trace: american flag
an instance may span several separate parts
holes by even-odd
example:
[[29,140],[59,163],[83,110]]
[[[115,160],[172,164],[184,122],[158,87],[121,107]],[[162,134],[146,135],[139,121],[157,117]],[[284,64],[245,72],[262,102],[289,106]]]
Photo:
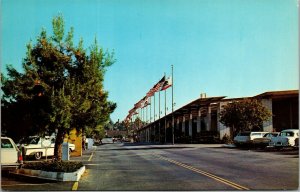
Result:
[[151,104],[151,101],[150,97],[147,97],[145,101],[144,106],[145,107]]
[[153,96],[155,92],[154,88],[151,88],[147,94],[146,93],[147,97],[149,97]]
[[157,92],[161,90],[161,88],[165,81],[165,76],[163,76],[161,80],[156,84],[155,84],[153,88],[152,88],[154,92]]

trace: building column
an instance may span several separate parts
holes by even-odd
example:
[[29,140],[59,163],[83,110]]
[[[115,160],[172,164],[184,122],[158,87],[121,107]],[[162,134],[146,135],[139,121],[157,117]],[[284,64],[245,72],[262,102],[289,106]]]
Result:
[[[272,115],[268,121],[264,121],[263,124],[263,131],[270,132],[276,131],[277,130],[273,130],[273,120]],[[272,114],[272,99],[262,99],[262,103],[267,109],[271,111]]]
[[206,121],[207,119],[206,124],[207,126],[206,129],[208,131],[212,130],[211,129],[211,109],[210,105],[208,105],[207,110],[207,116]]
[[222,108],[225,104],[224,102],[220,102],[218,103],[217,112],[217,125],[218,131],[220,135],[220,139],[221,139],[225,136],[224,135],[230,136],[230,128],[227,127],[221,123],[220,122],[220,113],[222,109]]
[[150,125],[149,130],[149,141],[152,142],[151,138],[152,134],[152,127]]
[[180,119],[178,116],[176,119],[176,128],[177,136],[176,134],[175,137],[176,139],[176,135],[177,137],[180,136],[180,126],[179,128]]
[[201,112],[200,107],[198,111],[197,122],[197,133],[200,133],[201,129]]
[[153,125],[153,142],[155,142],[155,124],[153,122],[152,127]]
[[185,133],[185,116],[183,116],[182,123],[182,132]]
[[193,121],[192,117],[193,117],[191,112],[189,120],[189,136],[192,136],[192,119]]
[[146,129],[147,137],[147,142],[149,142],[149,128]]
[[175,118],[173,113],[172,118],[172,125],[171,130],[172,128],[171,132],[171,136],[172,144],[176,143],[175,142]]

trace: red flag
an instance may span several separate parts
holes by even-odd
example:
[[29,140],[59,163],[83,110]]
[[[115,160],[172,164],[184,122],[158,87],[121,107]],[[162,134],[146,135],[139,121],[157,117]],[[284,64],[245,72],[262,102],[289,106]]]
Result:
[[172,86],[172,79],[170,76],[164,83],[162,86],[161,90],[165,90]]

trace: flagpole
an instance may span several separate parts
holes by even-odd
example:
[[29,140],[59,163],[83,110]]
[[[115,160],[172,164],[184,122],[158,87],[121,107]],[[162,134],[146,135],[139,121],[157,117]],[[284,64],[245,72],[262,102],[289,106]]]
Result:
[[159,92],[159,117],[158,121],[159,125],[159,144],[161,142],[160,138],[161,140],[160,135],[160,89]]
[[[150,104],[149,109],[150,109],[149,114],[149,125],[151,122],[151,107],[152,109],[151,102],[151,95],[150,97],[150,101],[149,106]],[[150,125],[149,130],[150,134],[149,132],[150,137],[149,135],[149,141],[152,142],[151,140],[151,136],[152,132],[151,133],[152,129]]]
[[[156,118],[155,120],[156,113],[155,112],[155,106],[156,108],[155,104],[156,106],[155,101],[155,91],[154,94],[154,116],[153,114],[154,121],[155,123]],[[156,125],[154,124],[154,135],[156,135]],[[154,142],[157,142],[155,140],[157,139],[154,139]]]
[[174,137],[174,127],[175,123],[174,120],[174,116],[173,111],[174,113],[174,108],[173,93],[174,82],[173,71],[173,65],[171,65],[171,69],[172,81],[172,142],[173,146],[175,144]]
[[[143,107],[143,122],[145,123],[145,107]],[[144,104],[145,105],[145,104]],[[143,125],[144,125],[144,124]],[[143,126],[144,127],[144,126]]]
[[151,112],[152,108],[151,103],[151,96],[150,99],[150,104],[149,102],[150,108],[150,112],[149,123],[151,123]]
[[146,124],[148,124],[148,106],[147,104],[145,111],[146,109]]
[[167,131],[166,124],[166,88],[164,92],[165,92],[165,118],[164,116],[165,122],[164,120],[165,127],[164,125],[165,133],[165,144],[166,142],[166,129]]
[[142,122],[143,115],[143,111],[141,107],[140,110],[141,112],[139,124],[140,126],[139,125],[140,129],[141,129],[143,125],[143,120]]

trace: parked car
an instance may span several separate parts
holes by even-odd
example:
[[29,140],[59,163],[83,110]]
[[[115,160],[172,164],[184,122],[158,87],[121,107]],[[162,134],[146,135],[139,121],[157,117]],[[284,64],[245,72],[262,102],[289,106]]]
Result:
[[114,143],[114,141],[112,137],[106,137],[104,138],[100,141],[104,144],[110,143]]
[[261,138],[267,133],[269,132],[241,132],[237,134],[234,138],[234,143],[236,146],[247,145],[252,144],[253,140],[256,138]]
[[7,137],[1,137],[1,168],[2,170],[9,169],[15,169],[19,167],[23,162],[23,160],[22,155],[20,151],[13,140],[11,138]]
[[253,139],[253,142],[252,142],[255,147],[259,147],[264,148],[268,146],[270,142],[273,137],[277,137],[279,134],[279,132],[271,132],[273,133],[269,133],[263,134],[265,135],[261,138],[257,138]]
[[269,145],[277,148],[286,147],[293,147],[297,145],[297,138],[299,138],[299,129],[288,129],[281,131],[277,138],[276,137],[272,138],[269,144]]
[[[49,136],[42,137],[38,136],[31,136],[26,139],[23,140],[23,144],[22,142],[18,144],[21,146],[23,145],[24,149],[25,156],[29,156],[33,157],[37,160],[41,159],[43,157],[48,156],[52,156],[54,155],[55,137]],[[75,145],[70,143],[69,144],[69,148],[70,152],[75,150]],[[43,144],[45,143],[49,143],[49,146],[44,146]],[[47,152],[46,150],[47,147]]]
[[294,147],[297,148],[299,147],[299,138],[296,138],[295,141],[295,143]]

